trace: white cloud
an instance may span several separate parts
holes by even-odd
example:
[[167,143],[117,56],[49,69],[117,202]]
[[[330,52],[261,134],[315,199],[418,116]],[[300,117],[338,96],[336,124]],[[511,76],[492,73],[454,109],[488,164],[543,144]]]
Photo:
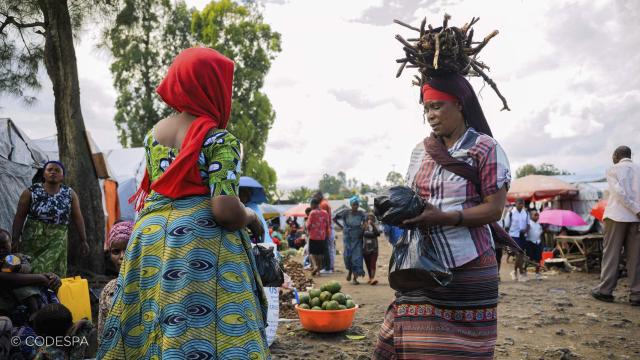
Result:
[[[549,162],[573,172],[601,172],[610,163],[610,154],[617,145],[627,144],[636,152],[640,151],[637,135],[640,130],[636,117],[640,110],[640,51],[640,36],[636,30],[640,5],[632,1],[464,1],[451,0],[439,1],[411,0],[345,1],[264,0],[264,19],[282,35],[282,51],[275,60],[265,83],[265,90],[277,114],[276,121],[270,132],[265,157],[276,170],[282,187],[315,186],[323,173],[336,174],[340,169],[366,183],[383,182],[390,169],[405,173],[411,149],[430,132],[423,123],[417,89],[411,86],[410,71],[397,80],[395,59],[402,56],[401,47],[394,38],[395,34],[410,35],[412,31],[391,23],[395,17],[414,24],[425,15],[433,25],[439,24],[445,11],[452,15],[451,25],[463,24],[478,15],[481,19],[474,29],[478,39],[496,29],[501,32],[482,52],[481,60],[492,66],[490,73],[512,108],[512,112],[500,112],[500,101],[490,88],[477,79],[471,79],[495,136],[506,150],[514,169],[527,162]],[[109,56],[95,49],[95,36],[84,39],[77,48],[83,112],[87,126],[103,149],[118,147],[113,120],[115,94],[108,68]],[[45,82],[38,105],[25,109],[20,103],[2,98],[1,115],[13,117],[30,136],[41,137],[55,133],[51,86]],[[192,0],[189,4],[202,10],[208,0]]]

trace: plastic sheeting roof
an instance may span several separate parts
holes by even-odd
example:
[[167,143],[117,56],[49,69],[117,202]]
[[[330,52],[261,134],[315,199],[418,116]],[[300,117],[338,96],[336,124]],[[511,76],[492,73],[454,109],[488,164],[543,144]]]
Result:
[[42,166],[48,159],[45,153],[25,134],[20,130],[14,122],[7,118],[0,118],[0,200],[3,204],[0,208],[0,227],[10,232],[20,195],[27,187],[31,185],[32,179],[38,168]]

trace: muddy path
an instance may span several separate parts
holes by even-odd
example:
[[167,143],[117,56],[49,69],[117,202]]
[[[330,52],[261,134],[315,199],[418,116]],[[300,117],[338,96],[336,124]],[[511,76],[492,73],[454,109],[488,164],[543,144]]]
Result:
[[[628,303],[628,284],[625,278],[620,281],[616,294],[616,302],[611,304],[597,301],[590,297],[588,290],[597,283],[598,274],[546,272],[544,279],[525,282],[515,282],[508,277],[513,264],[503,263],[501,275],[498,334],[495,359],[640,359],[640,307],[631,307]],[[370,359],[385,311],[393,299],[393,291],[389,288],[387,280],[387,266],[392,247],[381,237],[378,264],[378,285],[372,286],[365,283],[354,285],[347,283],[341,256],[337,256],[336,273],[314,279],[317,285],[332,280],[340,281],[344,292],[350,294],[360,306],[352,327],[347,332],[332,334],[318,334],[305,331],[295,319],[282,319],[278,329],[278,337],[271,348],[273,359]],[[363,340],[348,340],[346,334],[366,335]],[[337,247],[342,249],[341,239],[338,235]]]

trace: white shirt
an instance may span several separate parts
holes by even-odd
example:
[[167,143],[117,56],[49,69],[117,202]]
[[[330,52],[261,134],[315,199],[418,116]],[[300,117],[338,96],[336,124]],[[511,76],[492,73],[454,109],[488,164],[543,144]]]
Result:
[[512,237],[519,237],[521,232],[526,230],[529,219],[528,213],[524,207],[520,212],[517,208],[513,208],[510,213],[505,220],[506,220],[506,224],[509,228],[509,235]]
[[540,244],[541,240],[541,236],[543,232],[543,229],[541,225],[537,222],[531,221],[533,220],[529,220],[529,230],[527,234],[527,241],[529,241],[535,244]]
[[606,176],[609,187],[609,197],[607,206],[604,213],[604,217],[618,222],[640,222],[636,214],[640,213],[640,166],[634,163],[628,158],[624,158],[608,169]]

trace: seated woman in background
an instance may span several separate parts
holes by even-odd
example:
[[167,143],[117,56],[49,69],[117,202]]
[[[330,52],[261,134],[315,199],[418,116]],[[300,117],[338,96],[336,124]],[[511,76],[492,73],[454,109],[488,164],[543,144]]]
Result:
[[5,315],[12,319],[13,326],[21,326],[28,320],[29,316],[51,301],[58,302],[55,293],[61,284],[60,278],[53,273],[37,274],[32,274],[28,256],[12,253],[11,237],[8,231],[0,229],[0,278],[0,315]]
[[[109,252],[110,259],[114,264],[119,273],[119,270],[124,258],[125,251],[133,230],[134,222],[126,221],[115,223],[112,228],[107,239],[107,248]],[[103,289],[100,297],[98,315],[98,321],[97,330],[98,334],[101,334],[104,326],[104,322],[112,306],[117,283],[117,278],[107,283]]]

